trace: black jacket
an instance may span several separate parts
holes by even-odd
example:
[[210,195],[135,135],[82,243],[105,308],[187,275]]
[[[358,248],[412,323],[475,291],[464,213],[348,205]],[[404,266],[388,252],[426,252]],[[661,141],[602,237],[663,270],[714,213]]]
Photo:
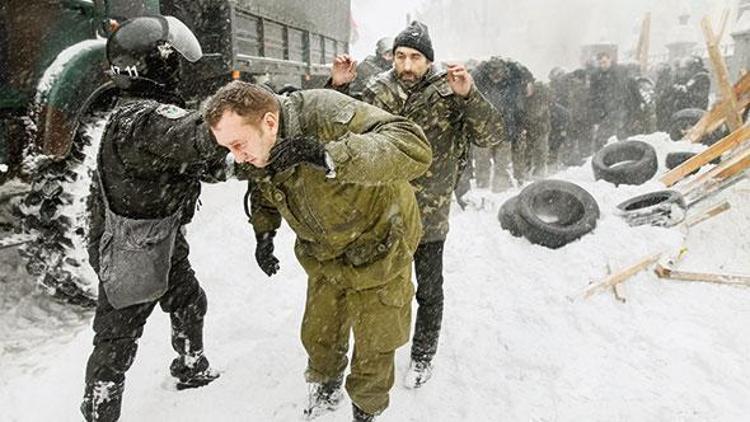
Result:
[[[181,224],[188,224],[192,218],[200,192],[200,182],[221,180],[224,163],[228,150],[218,145],[198,112],[185,110],[175,105],[177,101],[161,102],[155,100],[136,97],[125,97],[118,102],[102,137],[98,158],[97,170],[104,185],[112,211],[119,215],[136,219],[162,218],[177,212],[182,212]],[[90,240],[98,240],[98,236],[103,228],[103,210],[96,176],[92,186],[92,199],[89,203],[91,223]]]

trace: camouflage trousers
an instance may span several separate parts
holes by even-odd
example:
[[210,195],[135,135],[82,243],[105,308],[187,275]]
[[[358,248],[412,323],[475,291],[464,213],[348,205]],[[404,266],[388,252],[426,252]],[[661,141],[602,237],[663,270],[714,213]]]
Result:
[[411,301],[415,290],[411,280],[411,265],[393,274],[383,285],[363,290],[354,290],[350,280],[342,280],[335,274],[308,273],[309,278],[306,305],[301,332],[302,342],[308,354],[308,367],[305,375],[308,382],[324,383],[342,376],[348,364],[347,355],[351,331],[354,336],[354,348],[351,361],[351,370],[346,380],[345,387],[353,403],[366,413],[375,414],[387,408],[389,403],[389,392],[395,381],[395,350],[407,342],[410,334],[411,314]]

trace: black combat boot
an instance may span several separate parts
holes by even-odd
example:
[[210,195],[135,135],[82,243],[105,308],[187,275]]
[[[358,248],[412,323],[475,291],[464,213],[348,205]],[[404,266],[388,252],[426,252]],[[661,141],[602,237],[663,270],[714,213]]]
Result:
[[304,416],[307,420],[311,420],[330,411],[336,410],[340,404],[343,398],[343,392],[342,388],[343,380],[342,376],[331,381],[323,383],[308,383],[308,404],[304,411]]
[[404,386],[409,389],[415,389],[419,388],[427,382],[429,381],[432,376],[432,364],[426,360],[419,360],[411,359],[410,365],[404,378]]
[[205,386],[219,377],[219,373],[211,369],[207,359],[200,351],[199,353],[188,355],[183,355],[173,360],[170,366],[171,375],[177,379],[176,389],[180,390]]
[[375,419],[375,415],[366,413],[358,407],[357,408],[356,404],[352,403],[353,415],[353,422],[373,422]]
[[124,382],[100,381],[95,381],[86,385],[83,399],[80,408],[86,422],[114,422],[118,420],[120,415]]

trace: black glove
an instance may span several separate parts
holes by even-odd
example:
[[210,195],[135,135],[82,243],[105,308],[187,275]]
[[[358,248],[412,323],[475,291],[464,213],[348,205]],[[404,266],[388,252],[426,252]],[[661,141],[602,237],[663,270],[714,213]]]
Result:
[[275,274],[279,269],[279,260],[273,255],[274,248],[273,239],[275,235],[276,231],[269,231],[271,232],[260,233],[256,235],[256,241],[257,239],[255,254],[256,261],[263,272],[267,274],[269,277]]
[[306,162],[323,169],[327,169],[324,146],[316,139],[309,137],[297,137],[295,138],[279,140],[270,151],[270,157],[267,169],[272,174],[276,174],[301,163]]

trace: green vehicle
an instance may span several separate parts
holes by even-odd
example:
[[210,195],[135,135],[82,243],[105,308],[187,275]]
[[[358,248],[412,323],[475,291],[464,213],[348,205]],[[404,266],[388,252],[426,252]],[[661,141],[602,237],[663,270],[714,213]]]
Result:
[[183,91],[190,104],[196,104],[220,86],[235,78],[264,83],[276,89],[307,88],[322,85],[330,72],[325,63],[331,63],[336,54],[348,52],[350,29],[350,0],[318,0],[314,5],[304,0],[93,0],[5,0],[0,5],[0,249],[17,248],[26,261],[26,269],[50,293],[71,303],[87,306],[94,306],[97,278],[86,261],[85,240],[87,229],[85,209],[99,138],[106,123],[106,116],[119,95],[118,91],[108,80],[105,52],[106,38],[119,22],[131,17],[149,14],[163,14],[178,17],[193,30],[203,46],[204,58],[186,69]]

